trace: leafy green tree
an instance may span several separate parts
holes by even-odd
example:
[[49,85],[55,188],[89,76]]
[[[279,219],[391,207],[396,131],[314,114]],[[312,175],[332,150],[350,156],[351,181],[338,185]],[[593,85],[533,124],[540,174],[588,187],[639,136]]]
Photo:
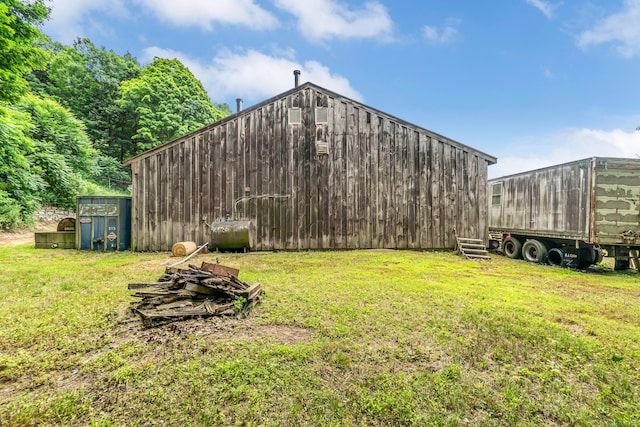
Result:
[[228,104],[224,103],[220,104],[215,104],[215,108],[219,110],[222,114],[222,117],[220,118],[223,118],[232,114],[232,111]]
[[75,207],[75,197],[85,184],[86,179],[91,178],[96,169],[98,153],[92,146],[84,130],[84,125],[67,110],[56,102],[49,99],[42,99],[32,95],[26,95],[17,108],[29,115],[32,125],[27,128],[26,135],[32,140],[34,149],[26,155],[32,172],[38,175],[44,184],[41,195],[41,201],[47,204],[68,208]]
[[96,167],[92,176],[92,181],[100,184],[105,187],[122,191],[127,190],[131,183],[130,169],[123,166],[121,161],[106,155],[101,155],[96,158]]
[[33,127],[29,115],[17,110],[14,105],[28,90],[28,83],[22,76],[35,68],[43,66],[45,57],[43,51],[32,44],[40,34],[36,26],[48,16],[49,11],[42,0],[23,2],[16,0],[0,0],[0,228],[12,227],[27,220],[39,205],[38,192],[44,187],[44,183],[38,174],[33,171],[27,157],[35,152],[35,146],[28,135]]
[[22,209],[19,203],[12,198],[9,193],[3,190],[0,190],[0,230],[14,228],[20,225],[23,221]]
[[85,124],[87,132],[95,147],[103,154],[117,159],[121,161],[133,154],[134,149],[131,138],[135,132],[133,114],[115,102],[119,97],[119,87],[122,82],[140,75],[141,69],[135,58],[128,53],[122,56],[102,48],[97,48],[89,39],[78,39],[72,47],[65,47],[49,40],[41,41],[42,45],[50,54],[51,58],[45,71],[35,71],[30,78],[32,89],[42,96],[51,96],[68,109]]
[[34,69],[44,66],[45,55],[43,51],[32,43],[41,35],[36,26],[46,19],[50,11],[44,4],[44,0],[36,0],[28,2],[23,2],[16,0],[0,0],[0,101],[9,102],[17,102],[23,94],[28,92],[28,83],[22,76]]
[[33,127],[30,116],[13,108],[0,103],[0,156],[0,228],[12,228],[23,222],[28,222],[28,219],[38,207],[40,203],[39,193],[45,186],[44,180],[31,167],[28,156],[34,154],[36,147],[32,140],[28,135]]
[[122,82],[140,75],[141,69],[136,59],[128,53],[122,56],[104,48],[97,48],[89,39],[77,39],[71,48],[55,42],[44,36],[37,43],[50,54],[46,69],[34,71],[29,77],[32,91],[42,97],[51,97],[72,112],[74,116],[83,122],[87,133],[94,147],[102,154],[96,158],[93,181],[111,188],[126,189],[130,183],[130,171],[122,166],[122,161],[135,153],[132,137],[135,132],[135,114],[115,102],[119,97],[119,87]]
[[133,138],[136,153],[152,148],[160,144],[178,137],[205,125],[223,118],[226,114],[213,105],[200,81],[177,59],[168,59],[156,58],[153,62],[146,66],[139,77],[123,82],[120,87],[121,95],[119,105],[134,112],[137,125]]
[[129,111],[116,103],[119,98],[119,86],[123,82],[139,76],[141,71],[139,64],[130,54],[120,56],[114,52],[96,48],[88,39],[82,39],[75,42],[73,49],[69,49],[57,56],[51,64],[51,77],[57,84],[55,94],[59,100],[65,99],[64,103],[84,122],[95,147],[103,153],[121,161],[133,154],[131,139],[134,133],[134,122]]

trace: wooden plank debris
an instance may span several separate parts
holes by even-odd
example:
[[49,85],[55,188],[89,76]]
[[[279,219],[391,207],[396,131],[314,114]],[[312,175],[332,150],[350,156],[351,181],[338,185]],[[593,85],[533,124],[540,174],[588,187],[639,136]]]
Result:
[[217,275],[224,276],[228,274],[231,274],[238,277],[239,270],[234,268],[229,267],[216,263],[211,263],[203,262],[201,266],[201,270],[209,272]]
[[170,288],[176,286],[173,282],[169,281],[159,281],[157,282],[134,282],[128,284],[128,289],[130,290],[150,288],[152,287],[158,289],[163,289]]
[[167,267],[164,274],[155,282],[133,282],[128,284],[128,289],[135,290],[133,296],[141,299],[131,303],[131,310],[141,316],[145,326],[151,327],[190,318],[239,314],[245,314],[260,301],[264,292],[259,282],[251,285],[238,278],[239,270],[234,268],[216,264],[203,262],[200,267],[189,264],[187,269],[183,268]]

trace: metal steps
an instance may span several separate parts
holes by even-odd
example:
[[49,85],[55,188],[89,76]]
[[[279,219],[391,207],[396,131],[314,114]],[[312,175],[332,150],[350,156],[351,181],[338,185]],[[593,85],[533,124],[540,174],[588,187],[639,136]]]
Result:
[[484,243],[482,239],[465,238],[456,236],[456,251],[460,254],[465,256],[466,258],[474,260],[489,260],[490,258],[488,252]]

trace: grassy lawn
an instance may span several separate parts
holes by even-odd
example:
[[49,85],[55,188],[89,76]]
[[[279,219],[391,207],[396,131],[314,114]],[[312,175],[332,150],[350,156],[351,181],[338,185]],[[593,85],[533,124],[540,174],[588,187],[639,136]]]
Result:
[[155,281],[173,259],[166,254],[110,254],[57,250],[37,250],[27,245],[0,248],[0,425],[155,425],[394,426],[537,425],[640,426],[640,273],[620,273],[604,267],[586,273],[513,261],[497,256],[489,263],[471,262],[449,253],[392,251],[301,252],[201,255],[190,262],[220,262],[240,269],[241,280],[261,283],[267,296],[247,319],[215,318],[192,320],[147,330],[127,309],[134,299],[126,285],[133,281]]

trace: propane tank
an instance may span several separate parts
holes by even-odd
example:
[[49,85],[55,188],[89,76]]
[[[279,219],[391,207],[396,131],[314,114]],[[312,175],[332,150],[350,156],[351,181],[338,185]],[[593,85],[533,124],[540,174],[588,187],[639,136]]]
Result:
[[209,248],[221,250],[252,250],[255,246],[255,237],[256,233],[254,224],[249,221],[228,221],[218,222],[210,224],[210,237]]

